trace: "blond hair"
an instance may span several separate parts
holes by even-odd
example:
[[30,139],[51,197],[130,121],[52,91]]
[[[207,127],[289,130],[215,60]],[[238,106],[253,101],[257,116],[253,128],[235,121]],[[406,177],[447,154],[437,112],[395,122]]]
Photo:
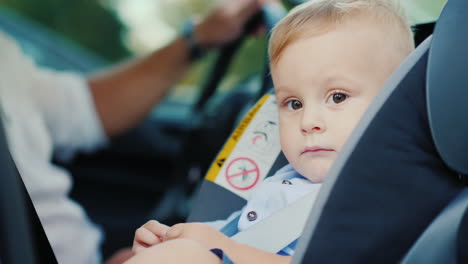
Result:
[[296,7],[284,18],[275,26],[271,33],[268,51],[271,65],[276,64],[285,48],[292,43],[305,35],[313,33],[323,33],[347,19],[353,18],[357,15],[365,15],[393,30],[395,34],[395,41],[398,49],[406,55],[410,53],[414,48],[413,35],[403,8],[398,0],[311,0]]

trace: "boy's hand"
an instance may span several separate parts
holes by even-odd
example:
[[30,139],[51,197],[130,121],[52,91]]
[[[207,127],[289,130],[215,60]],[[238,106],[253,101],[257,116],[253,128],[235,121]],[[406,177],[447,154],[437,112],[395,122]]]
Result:
[[164,241],[182,238],[188,239],[196,241],[200,243],[204,246],[208,248],[226,248],[231,247],[234,241],[217,230],[205,224],[201,223],[183,223],[181,224],[177,224],[171,227],[167,230],[166,234],[163,239]]
[[135,254],[144,249],[162,242],[164,237],[169,229],[169,227],[154,220],[150,220],[142,226],[136,230],[133,245],[132,250]]

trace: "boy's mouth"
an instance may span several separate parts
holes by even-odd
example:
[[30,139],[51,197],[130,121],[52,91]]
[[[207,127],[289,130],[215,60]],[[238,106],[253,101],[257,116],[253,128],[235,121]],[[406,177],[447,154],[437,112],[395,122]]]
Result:
[[320,146],[312,146],[310,147],[305,147],[301,154],[310,153],[323,153],[336,151],[334,150],[329,148],[325,148]]

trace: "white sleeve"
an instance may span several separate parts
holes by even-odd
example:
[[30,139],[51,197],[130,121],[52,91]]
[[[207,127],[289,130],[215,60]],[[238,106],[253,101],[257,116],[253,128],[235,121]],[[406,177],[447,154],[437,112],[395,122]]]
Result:
[[52,70],[37,68],[34,72],[34,86],[31,90],[37,107],[41,112],[52,139],[55,152],[62,159],[69,159],[77,150],[88,152],[92,151],[106,143],[107,139],[103,130],[102,124],[97,114],[90,89],[85,78],[79,74],[67,72],[61,72]]
[[50,162],[52,146],[70,150],[81,149],[92,149],[105,140],[94,110],[87,87],[82,79],[72,74],[57,74],[38,69],[29,58],[23,55],[15,43],[0,32],[0,102],[8,146],[11,154],[30,196],[45,232],[59,263],[76,264],[93,264],[102,263],[99,252],[102,236],[99,227],[91,223],[83,208],[68,197],[72,184],[72,178],[66,170],[58,167]]

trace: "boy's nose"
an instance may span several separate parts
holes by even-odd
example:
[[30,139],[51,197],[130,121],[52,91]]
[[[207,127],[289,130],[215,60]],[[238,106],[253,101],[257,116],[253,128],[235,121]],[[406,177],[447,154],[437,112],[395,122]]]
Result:
[[308,134],[309,133],[323,133],[325,129],[325,125],[324,123],[322,114],[317,110],[311,110],[309,111],[303,111],[302,119],[301,122],[301,126],[300,128],[302,133]]
[[309,128],[301,128],[301,132],[306,133],[311,133],[315,131],[316,132],[318,132],[323,131],[321,127],[317,126]]

